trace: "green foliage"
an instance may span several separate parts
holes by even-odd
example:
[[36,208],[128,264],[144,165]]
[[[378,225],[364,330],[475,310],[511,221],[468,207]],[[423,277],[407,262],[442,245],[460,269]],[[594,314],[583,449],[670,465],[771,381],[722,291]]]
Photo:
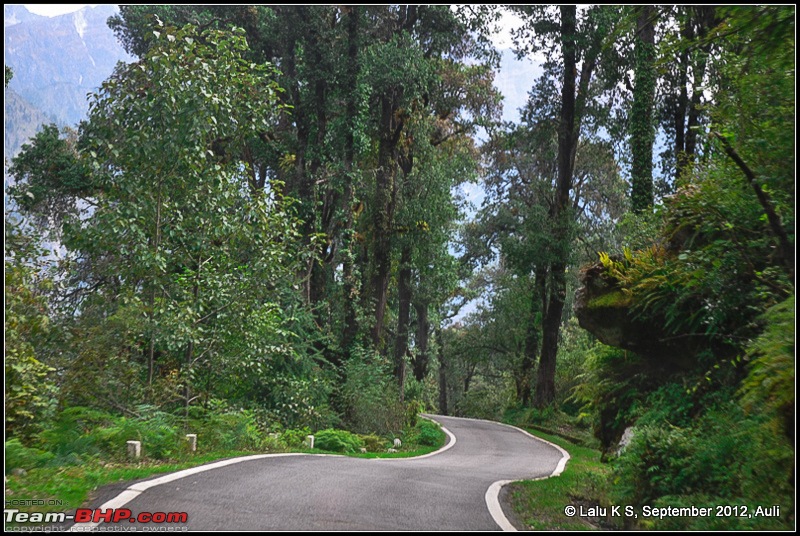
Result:
[[507,383],[499,389],[497,386],[476,379],[470,390],[465,393],[457,401],[455,409],[457,415],[467,416],[492,420],[497,420],[501,418],[504,411],[514,400],[514,391],[512,386]]
[[[272,127],[283,109],[273,67],[245,60],[248,50],[243,30],[199,32],[190,25],[181,29],[159,25],[148,30],[149,51],[138,63],[122,65],[93,98],[88,121],[82,125],[78,141],[60,138],[55,128],[47,128],[15,159],[16,195],[23,212],[63,222],[65,300],[59,301],[62,324],[51,347],[52,362],[64,370],[62,396],[68,403],[120,409],[147,402],[169,410],[182,398],[184,406],[222,394],[243,407],[267,407],[290,423],[330,421],[324,377],[296,339],[298,332],[313,320],[285,312],[297,302],[274,292],[275,287],[290,288],[294,277],[293,241],[298,223],[290,214],[290,202],[280,194],[280,184],[256,186],[251,177],[253,162],[242,162],[242,154]],[[249,381],[237,383],[235,372],[246,375]],[[77,211],[82,204],[91,206],[91,211]],[[232,381],[214,382],[218,376]]]
[[682,383],[667,383],[659,387],[647,396],[642,405],[648,410],[635,422],[637,426],[644,426],[652,424],[662,426],[673,426],[684,427],[690,425],[696,411],[696,405],[687,388]]
[[[759,182],[751,185],[728,151],[710,152],[683,177],[683,184],[652,217],[643,217],[646,230],[656,234],[650,240],[633,225],[644,216],[631,217],[620,230],[631,240],[621,256],[600,255],[610,281],[620,289],[610,294],[640,320],[661,328],[663,340],[692,342],[686,346],[690,358],[678,373],[662,374],[656,362],[648,364],[647,355],[638,365],[619,360],[588,360],[587,381],[575,392],[597,424],[596,429],[606,448],[616,443],[624,423],[636,422],[635,438],[618,462],[619,502],[637,504],[743,504],[752,507],[780,504],[789,509],[794,488],[790,481],[792,449],[787,440],[794,428],[794,302],[793,263],[787,263],[779,226],[793,243],[793,170],[794,143],[786,133],[792,130],[792,115],[785,112],[794,105],[794,73],[784,69],[793,51],[793,23],[780,8],[732,8],[718,29],[719,60],[715,65],[718,94],[709,110],[715,125]],[[686,530],[781,527],[785,520],[673,518],[646,525],[656,529]],[[741,406],[733,401],[738,390],[742,397]],[[743,365],[742,355],[750,359],[749,371]],[[778,214],[779,227],[768,212]],[[764,32],[764,23],[776,33]]]
[[382,452],[385,450],[388,443],[386,439],[376,435],[372,434],[366,435],[358,435],[361,441],[368,452],[373,453]]
[[625,428],[635,420],[644,393],[651,389],[654,382],[652,374],[648,374],[645,362],[635,354],[608,346],[598,342],[589,350],[584,366],[586,371],[580,375],[578,383],[573,389],[571,400],[581,405],[579,417],[591,422],[596,437],[600,439],[602,448],[606,451],[620,438]]
[[28,144],[23,145],[19,154],[14,157],[7,172],[17,180],[9,189],[9,194],[19,208],[25,213],[33,215],[42,228],[55,238],[60,238],[63,226],[71,224],[82,215],[86,216],[86,209],[81,207],[81,201],[85,207],[87,201],[99,193],[85,161],[79,158],[76,133],[66,129],[62,136],[55,124],[49,124],[42,127]]
[[281,441],[291,448],[302,448],[308,435],[312,434],[311,430],[306,427],[299,429],[289,429],[281,432],[280,437]]
[[192,408],[189,421],[184,427],[187,433],[195,433],[198,437],[198,449],[204,452],[214,451],[235,450],[262,451],[277,451],[284,450],[285,446],[281,440],[268,435],[265,423],[259,419],[253,410],[236,410],[224,407],[208,409],[200,407]]
[[795,349],[795,297],[791,296],[769,309],[762,317],[765,326],[764,331],[748,346],[747,355],[751,360],[749,367],[749,374],[742,384],[742,403],[750,410],[761,410],[778,414],[784,419],[784,425],[788,435],[793,426],[793,408],[795,401],[795,370],[796,366]]
[[5,351],[4,367],[6,386],[4,399],[5,409],[5,428],[7,436],[17,436],[28,441],[41,428],[51,412],[55,395],[55,387],[52,376],[54,370],[40,360],[41,339],[49,332],[51,319],[48,305],[43,293],[53,285],[44,272],[45,264],[39,259],[43,255],[36,235],[25,231],[21,223],[10,221],[6,215],[5,226],[5,313],[4,317]]
[[179,446],[182,438],[177,420],[174,416],[158,411],[150,411],[148,415],[136,418],[122,417],[114,419],[113,423],[107,427],[99,427],[90,431],[86,436],[100,451],[103,455],[111,458],[124,459],[127,454],[126,450],[126,442],[130,440],[137,440],[142,442],[142,455],[148,458],[157,460],[174,459],[180,451]]
[[392,433],[398,433],[403,430],[406,417],[405,407],[399,401],[396,384],[392,381],[389,364],[379,356],[365,350],[356,349],[345,366],[345,382],[341,388],[340,397],[345,404],[344,419],[350,429],[359,433],[375,433],[381,435]]
[[413,430],[407,437],[407,441],[413,443],[425,446],[436,446],[440,444],[442,435],[441,426],[437,423],[424,419],[420,419],[417,423]]
[[136,413],[128,416],[121,416],[89,408],[77,406],[70,407],[61,412],[48,428],[37,435],[36,442],[47,453],[48,461],[58,465],[72,465],[86,463],[95,459],[117,461],[127,460],[126,442],[130,440],[142,441],[142,456],[148,460],[170,460],[181,459],[189,454],[184,434],[191,433],[198,435],[198,452],[226,451],[281,451],[292,443],[270,437],[265,432],[265,424],[259,421],[252,411],[236,411],[223,408],[208,410],[197,407],[192,409],[188,421],[150,406],[143,405],[136,408]]
[[580,406],[572,396],[573,391],[581,381],[581,376],[586,370],[586,360],[594,345],[594,341],[590,334],[579,326],[576,318],[572,317],[564,323],[561,332],[561,341],[557,357],[557,365],[555,382],[557,409],[573,417],[577,417],[580,412]]
[[44,450],[24,446],[18,438],[13,438],[6,441],[4,445],[5,459],[5,471],[8,475],[13,469],[18,468],[29,470],[33,468],[44,466],[54,458],[53,454]]
[[[768,427],[763,416],[745,414],[735,402],[729,401],[710,407],[688,427],[682,428],[661,424],[637,426],[633,440],[615,465],[616,500],[626,504],[675,506],[692,504],[706,506],[721,504],[748,505],[752,514],[757,506],[781,505],[781,512],[791,511],[793,492],[792,480],[794,452],[791,444]],[[691,517],[647,521],[645,527],[657,529],[698,530],[716,528],[785,528],[786,517],[774,519],[754,517],[750,520],[727,515],[727,519]]]
[[[96,441],[99,436],[92,436],[91,433],[103,434],[97,431],[113,425],[115,417],[110,414],[97,410],[78,406],[67,408],[59,413],[47,429],[41,432],[38,437],[38,443],[55,455],[59,463],[64,465],[77,464],[100,454],[100,449]],[[121,443],[111,455],[117,457],[125,453],[125,444]]]
[[364,444],[359,436],[350,432],[343,430],[328,429],[317,432],[314,436],[315,439],[314,444],[315,448],[335,452],[350,453],[357,452]]

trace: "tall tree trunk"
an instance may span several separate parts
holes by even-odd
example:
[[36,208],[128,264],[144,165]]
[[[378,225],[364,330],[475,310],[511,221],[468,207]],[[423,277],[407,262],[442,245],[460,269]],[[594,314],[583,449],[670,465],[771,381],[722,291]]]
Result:
[[646,5],[639,7],[634,53],[635,61],[635,81],[631,119],[631,137],[632,167],[631,175],[632,187],[631,199],[633,212],[637,213],[652,209],[653,202],[652,155],[655,136],[653,117],[656,78],[655,59],[655,30],[654,19],[656,11],[654,7]]
[[404,387],[406,370],[405,357],[408,350],[410,315],[412,293],[411,278],[411,247],[407,245],[402,248],[398,281],[398,297],[399,301],[398,314],[398,322],[394,348],[394,374],[399,387],[400,401],[404,401]]
[[534,406],[541,408],[552,404],[555,400],[555,382],[556,360],[558,348],[558,339],[566,293],[566,279],[564,275],[566,263],[553,264],[553,270],[551,274],[551,290],[548,305],[548,313],[543,320],[542,347],[534,399]]
[[371,286],[372,295],[375,305],[374,323],[372,333],[373,343],[378,350],[384,350],[383,332],[384,320],[388,296],[388,289],[391,264],[391,236],[394,207],[396,163],[396,147],[403,124],[397,125],[395,115],[396,109],[392,95],[384,95],[381,99],[380,137],[378,151],[378,168],[376,174],[376,186],[373,213],[373,253],[374,265]]
[[687,86],[688,82],[688,69],[691,57],[689,51],[696,41],[702,41],[716,24],[716,8],[712,6],[687,7],[684,25],[681,31],[681,36],[684,41],[681,57],[681,90],[678,108],[675,113],[676,143],[676,155],[677,159],[676,178],[680,177],[694,162],[700,119],[702,91],[707,63],[711,48],[711,42],[702,44],[696,48],[699,52],[695,62],[691,65],[692,71],[692,93],[690,98]]
[[441,328],[437,328],[438,351],[439,371],[439,411],[441,415],[448,415],[448,404],[447,387],[448,383],[447,376],[447,367],[444,352],[444,343],[442,335]]
[[[711,47],[711,43],[705,43],[698,48],[700,52],[696,62],[693,66],[692,96],[689,103],[688,118],[686,129],[686,138],[684,152],[684,164],[689,165],[694,161],[694,157],[697,151],[696,146],[699,133],[697,128],[700,123],[701,102],[706,70]],[[715,8],[711,6],[700,6],[695,8],[697,24],[697,39],[703,40],[715,23]]]
[[[183,387],[184,403],[184,416],[188,421],[189,415],[189,409],[191,401],[191,391],[189,381],[194,358],[194,341],[190,340],[187,344],[184,355],[185,375],[183,379],[184,383]],[[193,292],[194,304],[197,305],[199,294],[199,285],[200,265],[198,261],[198,266],[193,287]]]
[[359,6],[349,6],[347,16],[348,54],[348,62],[346,87],[351,88],[347,93],[346,106],[347,128],[345,138],[344,158],[345,188],[346,226],[344,230],[345,249],[345,257],[343,263],[343,275],[345,295],[344,300],[344,327],[342,341],[342,349],[346,356],[350,351],[358,330],[355,304],[358,294],[358,282],[355,275],[354,256],[352,248],[357,246],[353,239],[355,194],[352,174],[355,151],[355,133],[358,123],[357,92],[356,90],[359,68],[358,48]]
[[[577,145],[578,133],[576,126],[576,25],[576,6],[561,6],[561,40],[564,69],[560,120],[558,136],[559,140],[558,157],[558,175],[555,199],[550,211],[550,218],[554,225],[559,252],[559,259],[551,264],[550,274],[551,288],[546,312],[543,318],[543,329],[541,353],[534,399],[534,406],[542,407],[552,404],[555,399],[555,368],[558,345],[558,336],[566,293],[566,279],[564,273],[567,266],[565,256],[569,248],[562,243],[568,238],[568,223],[569,192],[571,188],[575,154]],[[581,83],[581,87],[588,86],[588,79],[583,68]],[[589,60],[584,59],[584,68]]]
[[[148,319],[150,334],[148,349],[148,400],[152,402],[152,391],[155,368],[155,309],[156,287],[158,286],[154,278],[152,285],[149,302],[148,315]],[[153,257],[157,257],[159,252],[161,236],[161,220],[162,198],[162,181],[158,179],[157,184],[156,217],[155,222],[154,252]]]
[[[322,166],[323,148],[327,130],[327,102],[328,84],[325,76],[322,48],[325,44],[321,40],[317,26],[312,25],[304,45],[311,64],[319,66],[322,72],[315,72],[312,85],[313,89],[312,103],[314,120],[310,118],[303,134],[305,144],[312,143],[312,150],[301,179],[303,187],[301,200],[309,204],[305,216],[304,230],[310,247],[314,247],[320,259],[315,254],[310,260],[311,264],[310,275],[308,279],[308,298],[318,325],[324,327],[327,323],[325,307],[327,292],[329,264],[332,258],[323,246],[321,250],[319,245],[314,246],[312,236],[319,232],[329,233],[331,226],[331,220],[334,212],[329,205],[326,210],[318,210],[320,195],[320,187],[316,185],[319,173]],[[317,348],[325,353],[329,361],[332,357],[319,342]]]
[[531,303],[528,316],[523,358],[520,369],[517,391],[517,398],[524,408],[531,403],[533,375],[536,364],[539,347],[539,328],[536,324],[536,320],[537,316],[540,312],[541,297],[539,295],[540,287],[540,281],[545,278],[541,270],[537,270],[533,290],[531,297]]
[[[675,146],[676,163],[675,176],[675,181],[679,181],[687,164],[685,152],[686,146],[685,138],[686,132],[686,116],[689,100],[687,87],[690,56],[689,55],[688,47],[683,47],[680,56],[678,81],[679,85],[679,94],[674,112]],[[686,8],[686,12],[682,21],[681,34],[682,39],[687,42],[693,38],[694,34],[691,18],[690,8]]]
[[416,302],[414,305],[417,318],[417,327],[415,340],[416,346],[416,355],[413,361],[413,371],[415,379],[421,382],[427,374],[429,361],[428,346],[429,339],[430,325],[428,318],[428,304],[423,302]]

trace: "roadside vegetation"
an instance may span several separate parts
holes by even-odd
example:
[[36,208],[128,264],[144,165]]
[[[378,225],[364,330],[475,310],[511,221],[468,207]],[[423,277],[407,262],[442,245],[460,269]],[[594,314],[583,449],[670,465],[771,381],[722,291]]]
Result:
[[[747,417],[739,406],[728,404],[712,409],[696,426],[672,429],[669,433],[654,425],[644,425],[629,444],[612,453],[602,453],[595,438],[582,442],[585,433],[564,415],[525,415],[540,424],[526,426],[518,413],[512,412],[508,421],[564,448],[571,456],[562,475],[541,480],[509,484],[508,499],[515,518],[529,530],[792,530],[794,505],[790,485],[775,467],[792,464],[792,452],[778,441],[770,445],[765,443],[776,440],[764,426],[769,424],[757,418]],[[708,508],[706,515],[644,515],[665,508],[690,508]],[[649,422],[659,410],[655,408],[642,417]],[[543,429],[558,430],[557,435],[544,433]],[[769,457],[753,456],[754,452],[768,453]],[[569,516],[564,510],[570,506],[574,508]]]
[[[191,452],[184,436],[183,420],[153,410],[147,417],[137,419],[120,417],[86,408],[73,408],[63,414],[56,428],[47,433],[40,444],[48,449],[25,447],[16,438],[6,442],[6,499],[20,502],[13,506],[24,512],[43,512],[64,511],[77,508],[93,497],[95,492],[104,485],[141,479],[162,473],[167,473],[223,459],[256,454],[294,452],[336,454],[364,458],[400,458],[424,455],[437,450],[445,444],[446,436],[438,424],[419,417],[396,434],[382,436],[374,434],[361,435],[342,430],[329,429],[313,432],[308,428],[269,432],[260,429],[252,414],[240,411],[220,414],[212,413],[194,415],[186,429],[198,435],[197,452]],[[142,441],[143,456],[136,460],[129,458],[126,448],[126,440]],[[309,449],[305,439],[312,433],[315,437],[314,449]],[[24,504],[32,500],[42,504]],[[400,439],[400,446],[395,446],[395,439]]]

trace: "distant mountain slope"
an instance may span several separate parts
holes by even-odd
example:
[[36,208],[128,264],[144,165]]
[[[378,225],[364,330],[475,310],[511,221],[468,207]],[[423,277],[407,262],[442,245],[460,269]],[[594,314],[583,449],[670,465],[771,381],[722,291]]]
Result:
[[[54,119],[61,125],[74,125],[84,118],[88,109],[87,94],[96,90],[112,72],[118,61],[130,61],[130,57],[125,53],[106,23],[107,19],[116,12],[116,7],[108,5],[84,8],[76,12],[51,18],[31,14],[22,5],[4,7],[5,37],[4,41],[5,63],[13,69],[15,75],[9,86],[33,106]],[[12,133],[12,138],[20,137],[20,133]],[[5,137],[9,136],[7,120]],[[7,95],[6,106],[10,102]]]
[[23,5],[4,5],[4,28],[23,22],[29,22],[38,19],[46,18],[30,12]]
[[39,109],[33,106],[12,89],[6,89],[5,94],[4,139],[4,156],[10,157],[16,154],[24,143],[38,131],[41,125],[55,122],[54,118],[46,115]]

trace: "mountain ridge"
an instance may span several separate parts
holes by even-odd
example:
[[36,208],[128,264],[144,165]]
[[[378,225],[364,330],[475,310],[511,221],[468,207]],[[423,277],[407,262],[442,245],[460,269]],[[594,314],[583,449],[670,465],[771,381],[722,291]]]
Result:
[[[16,93],[14,97],[5,96],[4,153],[6,157],[13,156],[25,140],[23,132],[30,133],[32,128],[25,121],[39,119],[34,109],[60,126],[73,126],[86,117],[88,109],[88,95],[97,90],[106,78],[111,75],[118,61],[132,61],[124,50],[105,21],[118,11],[115,5],[88,6],[72,13],[51,17],[36,15],[20,5],[5,5],[4,10],[4,44],[5,64],[11,68],[14,74],[8,88]],[[24,106],[19,100],[27,101]],[[24,110],[24,115],[17,115]]]

